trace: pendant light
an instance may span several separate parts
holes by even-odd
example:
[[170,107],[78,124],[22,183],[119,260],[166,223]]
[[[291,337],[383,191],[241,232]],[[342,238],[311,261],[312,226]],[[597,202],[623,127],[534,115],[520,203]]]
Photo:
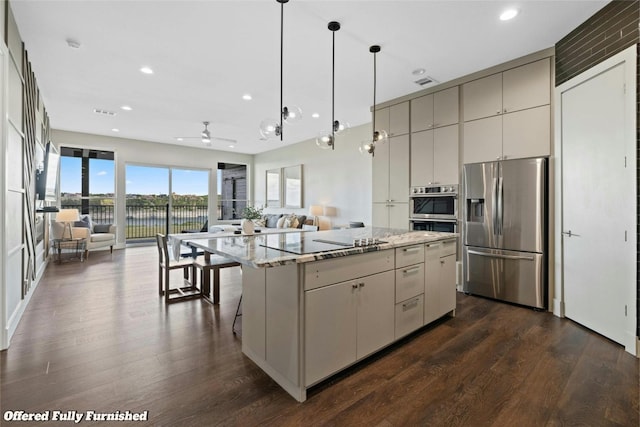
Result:
[[265,119],[260,124],[260,132],[263,137],[268,139],[280,136],[279,137],[281,142],[283,139],[283,122],[290,124],[296,123],[298,121],[302,118],[302,112],[300,108],[295,106],[289,107],[283,106],[283,57],[284,23],[284,4],[290,0],[275,0],[281,5],[280,28],[280,107],[279,120],[273,119]]
[[331,132],[321,131],[316,139],[316,145],[323,149],[329,149],[327,148],[335,149],[335,135],[349,128],[349,123],[342,123],[335,119],[335,34],[340,28],[340,22],[332,21],[328,23],[328,28],[332,33],[332,107],[331,128]]
[[369,48],[369,52],[373,53],[374,61],[374,74],[373,97],[373,120],[372,125],[373,131],[371,140],[363,141],[359,148],[361,153],[370,153],[373,157],[375,154],[375,149],[377,144],[382,144],[388,141],[388,136],[386,130],[377,130],[376,127],[375,115],[376,107],[376,85],[377,81],[376,70],[376,54],[381,50],[379,45],[374,45]]

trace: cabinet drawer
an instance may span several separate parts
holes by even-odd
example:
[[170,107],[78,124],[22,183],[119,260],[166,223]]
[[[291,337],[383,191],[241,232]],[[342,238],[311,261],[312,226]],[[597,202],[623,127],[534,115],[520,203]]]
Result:
[[414,331],[423,325],[423,296],[422,294],[418,296],[397,304],[395,308],[395,340]]
[[398,303],[400,302],[416,296],[424,292],[424,263],[421,263],[396,269],[395,274],[395,302]]
[[424,262],[424,245],[420,244],[420,245],[409,246],[395,249],[395,267],[399,268],[415,264]]
[[304,282],[305,290],[313,289],[332,284],[367,276],[394,269],[394,254],[393,250],[385,250],[373,252],[306,263],[304,267]]
[[456,240],[450,240],[442,242],[441,254],[439,255],[442,257],[450,255],[456,255],[457,251],[457,249]]

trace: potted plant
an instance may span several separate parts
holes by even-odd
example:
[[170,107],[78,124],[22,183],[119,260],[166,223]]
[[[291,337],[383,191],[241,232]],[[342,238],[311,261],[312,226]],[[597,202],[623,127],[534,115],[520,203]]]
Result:
[[258,208],[251,206],[246,206],[241,214],[243,219],[241,223],[242,229],[243,234],[249,235],[254,234],[255,227],[254,220],[260,219],[262,216],[263,208],[260,207]]

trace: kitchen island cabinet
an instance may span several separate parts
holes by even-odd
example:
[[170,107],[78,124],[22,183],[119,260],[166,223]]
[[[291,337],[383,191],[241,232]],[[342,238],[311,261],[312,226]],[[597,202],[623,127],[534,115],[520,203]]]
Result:
[[[422,307],[425,278],[425,245],[450,240],[455,248],[456,234],[366,227],[364,228],[311,232],[289,233],[281,235],[260,235],[189,241],[192,246],[225,256],[242,264],[243,290],[242,351],[246,355],[298,401],[305,401],[308,388],[385,347],[423,324],[422,310],[417,317],[415,307]],[[364,239],[378,239],[375,245],[355,246],[346,243]],[[455,278],[447,287],[455,303]],[[317,251],[324,244],[334,244],[332,249]],[[409,275],[405,281],[395,279],[403,274]],[[399,332],[396,327],[399,319],[403,326]],[[403,306],[408,314],[402,315]]]

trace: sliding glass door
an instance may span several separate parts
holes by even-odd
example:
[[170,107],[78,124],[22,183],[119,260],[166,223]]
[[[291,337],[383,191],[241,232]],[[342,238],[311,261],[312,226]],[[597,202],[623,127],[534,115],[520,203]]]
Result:
[[128,164],[126,168],[126,239],[152,239],[156,234],[177,233],[188,231],[199,231],[206,227],[208,219],[208,203],[209,171]]

